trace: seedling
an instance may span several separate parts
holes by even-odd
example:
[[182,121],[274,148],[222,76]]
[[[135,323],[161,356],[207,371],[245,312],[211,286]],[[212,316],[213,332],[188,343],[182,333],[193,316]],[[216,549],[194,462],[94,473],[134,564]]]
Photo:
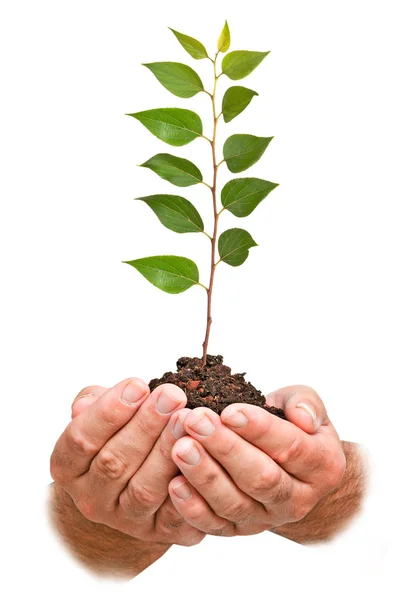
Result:
[[[235,267],[243,264],[249,256],[249,249],[257,245],[250,233],[244,229],[236,228],[229,229],[218,235],[222,214],[226,209],[239,218],[247,217],[278,184],[254,177],[234,178],[224,185],[220,193],[221,208],[218,200],[217,177],[218,171],[224,165],[233,174],[241,173],[256,163],[262,156],[273,138],[244,134],[233,134],[224,141],[222,158],[216,156],[217,127],[222,116],[225,123],[229,123],[245,110],[258,92],[236,84],[227,89],[218,108],[216,94],[218,81],[223,75],[234,81],[243,79],[252,73],[269,53],[243,50],[230,51],[230,31],[226,21],[217,44],[217,50],[213,59],[202,44],[194,38],[172,29],[174,35],[189,55],[196,60],[210,61],[213,66],[213,83],[212,92],[207,90],[197,72],[188,65],[176,62],[155,62],[144,65],[170,93],[182,98],[191,98],[200,93],[208,95],[213,117],[213,129],[211,137],[204,136],[201,118],[196,112],[180,108],[163,108],[147,110],[129,115],[141,122],[151,133],[171,146],[180,147],[202,137],[208,142],[212,153],[213,178],[211,183],[205,182],[198,166],[184,158],[166,153],[157,154],[139,166],[150,169],[163,179],[179,187],[202,185],[208,187],[213,209],[213,220],[210,233],[205,229],[203,221],[198,211],[191,201],[179,195],[159,194],[138,198],[150,207],[164,226],[177,233],[195,232],[207,236],[210,242],[211,267],[208,286],[200,281],[198,266],[189,258],[171,255],[153,256],[124,262],[133,266],[150,282],[165,292],[177,294],[185,291],[194,285],[202,287],[207,295],[207,315],[203,348],[202,367],[207,364],[207,354],[212,321],[212,299],[216,269],[222,263]],[[224,54],[220,72],[217,63],[220,54]]]

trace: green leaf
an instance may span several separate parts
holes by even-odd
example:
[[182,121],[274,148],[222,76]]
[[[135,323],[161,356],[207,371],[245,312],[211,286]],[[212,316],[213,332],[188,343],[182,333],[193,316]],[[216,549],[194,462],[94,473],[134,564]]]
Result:
[[273,137],[261,137],[245,134],[236,134],[229,137],[226,141],[223,148],[223,155],[229,170],[234,173],[242,172],[257,162],[262,156]]
[[257,246],[257,244],[246,230],[237,228],[233,228],[222,233],[219,238],[218,245],[220,260],[232,266],[238,266],[244,263],[249,254],[249,248]]
[[149,110],[127,115],[138,119],[150,132],[163,141],[173,146],[184,146],[202,135],[203,128],[201,118],[194,112],[189,110],[176,108],[162,108]]
[[194,285],[199,283],[199,273],[197,265],[190,259],[184,257],[170,256],[156,256],[143,258],[130,261],[122,261],[137,269],[147,280],[160,289],[168,293],[177,294],[185,291]]
[[229,122],[244,110],[249,104],[254,96],[258,96],[258,93],[245,87],[239,86],[232,86],[225,92],[222,103],[222,111],[225,123]]
[[173,62],[156,62],[154,63],[142,64],[151,71],[162,85],[172,93],[177,96],[183,98],[189,98],[204,90],[203,84],[198,74],[189,66],[181,63]]
[[223,52],[223,53],[227,51],[229,49],[231,41],[229,27],[227,21],[225,21],[225,24],[218,40],[217,47],[218,51]]
[[222,67],[223,73],[233,80],[239,80],[249,75],[262,61],[270,52],[240,51],[233,51],[225,56],[222,62]]
[[201,216],[191,202],[181,196],[164,194],[136,198],[136,200],[144,201],[154,212],[157,216],[162,224],[171,230],[178,233],[197,232],[204,232],[204,225]]
[[198,168],[193,163],[186,159],[168,154],[162,153],[154,156],[144,163],[138,166],[149,168],[162,178],[179,187],[186,187],[203,182],[202,174]]
[[187,35],[181,33],[169,27],[185,50],[195,59],[199,60],[204,58],[208,58],[207,52],[203,44],[194,38]]
[[221,201],[223,206],[233,214],[238,217],[245,217],[251,214],[261,201],[274,189],[279,185],[268,181],[256,178],[240,178],[229,181],[224,187],[221,192]]

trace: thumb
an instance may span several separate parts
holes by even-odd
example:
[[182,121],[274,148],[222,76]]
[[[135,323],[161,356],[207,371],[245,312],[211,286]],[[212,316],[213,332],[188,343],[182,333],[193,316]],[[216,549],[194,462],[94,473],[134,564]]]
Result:
[[71,418],[73,419],[83,412],[87,408],[97,400],[108,388],[103,387],[99,386],[90,386],[80,391],[74,400],[71,407]]
[[318,431],[322,425],[328,425],[329,421],[325,407],[320,397],[312,388],[301,385],[295,385],[279,389],[267,396],[267,404],[284,410],[286,418],[301,429],[308,433],[312,434]]

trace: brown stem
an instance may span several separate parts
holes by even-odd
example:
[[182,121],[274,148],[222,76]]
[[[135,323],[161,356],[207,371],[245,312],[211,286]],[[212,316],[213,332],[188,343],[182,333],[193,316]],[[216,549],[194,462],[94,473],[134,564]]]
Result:
[[211,263],[210,280],[207,292],[207,321],[205,337],[203,344],[203,365],[206,366],[208,345],[210,332],[212,321],[211,307],[214,278],[216,264],[215,257],[217,237],[218,219],[216,192],[218,165],[217,164],[215,147],[216,143],[216,135],[218,119],[216,112],[215,99],[217,82],[216,67],[217,53],[213,62],[214,68],[214,83],[213,94],[211,94],[213,113],[214,124],[213,133],[213,139],[211,143],[212,148],[213,166],[213,184],[211,188],[212,192],[214,221],[214,225],[213,234],[211,240]]

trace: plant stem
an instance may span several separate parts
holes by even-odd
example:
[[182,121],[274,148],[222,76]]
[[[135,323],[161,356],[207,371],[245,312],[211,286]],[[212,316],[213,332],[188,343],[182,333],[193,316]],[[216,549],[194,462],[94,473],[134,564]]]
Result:
[[216,73],[216,64],[218,51],[213,62],[214,68],[214,85],[213,92],[211,96],[213,112],[213,138],[211,144],[212,148],[213,166],[213,184],[211,188],[212,192],[214,221],[214,227],[211,242],[211,266],[209,286],[207,290],[207,321],[205,337],[203,344],[203,366],[206,366],[208,345],[212,319],[211,306],[216,262],[215,258],[217,237],[218,221],[219,215],[217,209],[216,186],[217,188],[217,175],[218,167],[216,157],[216,149],[215,151],[216,141],[217,124],[220,114],[217,118],[215,100],[218,77]]

